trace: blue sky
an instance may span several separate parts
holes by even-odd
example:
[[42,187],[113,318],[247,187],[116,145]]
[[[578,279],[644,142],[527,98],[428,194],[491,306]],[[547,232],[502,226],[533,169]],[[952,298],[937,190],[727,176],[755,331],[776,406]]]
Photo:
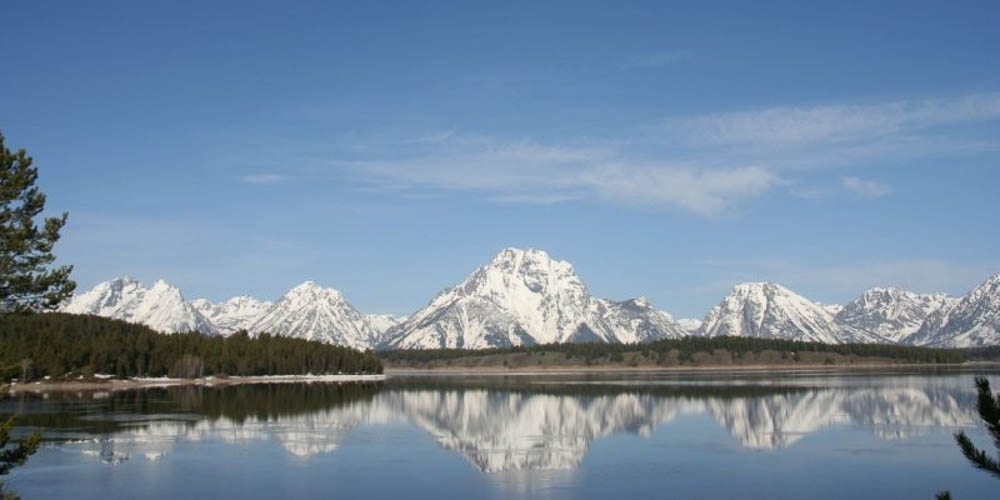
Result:
[[58,253],[82,288],[127,272],[148,282],[163,276],[190,297],[222,298],[247,293],[270,299],[307,278],[340,289],[364,312],[410,313],[507,246],[538,247],[573,263],[594,294],[617,299],[641,295],[678,316],[701,316],[739,280],[774,280],[822,302],[845,302],[870,285],[899,285],[919,291],[963,293],[1000,269],[1000,39],[998,2],[603,2],[349,2],[230,2],[6,2],[0,40],[7,70],[0,80],[0,126],[9,146],[26,148],[36,161],[51,210],[71,212]]

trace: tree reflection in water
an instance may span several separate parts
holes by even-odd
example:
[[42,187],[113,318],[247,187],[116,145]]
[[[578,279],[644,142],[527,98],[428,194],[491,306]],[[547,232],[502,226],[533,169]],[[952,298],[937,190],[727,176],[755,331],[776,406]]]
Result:
[[44,399],[29,395],[5,402],[0,414],[13,405],[26,410],[22,424],[47,429],[46,439],[63,442],[112,465],[140,456],[150,461],[164,457],[180,441],[218,440],[225,442],[274,441],[295,457],[333,452],[349,431],[358,426],[406,422],[430,434],[442,448],[460,453],[482,473],[576,469],[596,440],[622,432],[646,436],[681,415],[708,415],[746,449],[771,450],[791,446],[803,437],[829,425],[850,424],[871,429],[880,439],[904,439],[936,427],[960,427],[975,423],[974,393],[939,385],[911,385],[819,387],[749,383],[734,385],[676,384],[618,385],[497,379],[471,382],[443,379],[415,378],[382,383],[245,385],[214,388],[177,387],[118,392],[100,395],[56,396]]

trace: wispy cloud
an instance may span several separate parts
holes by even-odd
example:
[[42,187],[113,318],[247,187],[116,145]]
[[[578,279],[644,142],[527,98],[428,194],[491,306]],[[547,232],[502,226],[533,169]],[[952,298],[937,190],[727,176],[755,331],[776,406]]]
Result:
[[564,194],[532,193],[522,193],[518,194],[511,194],[492,196],[487,200],[499,203],[528,204],[549,205],[568,202],[580,199],[582,195]]
[[690,143],[704,145],[764,145],[777,146],[814,145],[820,143],[847,143],[860,140],[868,142],[889,136],[910,134],[941,126],[1000,118],[1000,95],[989,94],[943,99],[916,100],[864,105],[830,105],[803,107],[780,107],[755,111],[722,113],[667,120],[666,133],[684,138]]
[[892,188],[887,184],[875,181],[862,179],[858,177],[850,176],[846,176],[841,179],[843,188],[849,191],[863,196],[875,198],[885,196],[892,193]]
[[255,174],[241,177],[240,180],[245,183],[263,185],[280,183],[289,180],[286,176],[275,174]]
[[[826,186],[800,182],[807,169],[848,167],[855,171],[880,163],[897,163],[907,158],[1000,151],[1000,139],[985,134],[979,124],[1000,119],[1000,94],[982,94],[948,98],[896,101],[886,103],[787,107],[671,118],[653,127],[638,124],[615,136],[565,138],[557,143],[477,134],[451,130],[432,132],[366,149],[359,159],[333,161],[334,167],[350,170],[376,185],[385,185],[401,192],[425,189],[478,192],[487,200],[511,203],[556,203],[577,200],[599,200],[617,204],[671,207],[714,217],[776,189],[787,188],[794,197],[814,198],[848,192],[873,198],[891,194],[892,186],[857,175],[835,177],[839,182]],[[279,181],[269,176],[252,176],[258,183]]]
[[744,199],[758,195],[782,181],[778,175],[761,166],[738,166],[708,169],[693,164],[640,162],[628,159],[617,149],[607,145],[571,146],[547,146],[525,141],[506,142],[484,137],[450,136],[421,157],[392,160],[358,161],[340,164],[389,183],[457,190],[476,190],[491,193],[490,200],[514,203],[556,203],[574,200],[599,198],[622,204],[675,206],[705,215],[716,215]]
[[781,181],[780,177],[765,168],[757,166],[707,170],[689,167],[684,167],[620,163],[604,166],[599,166],[582,173],[581,179],[602,197],[626,204],[672,205],[705,215],[716,215],[745,199],[760,195]]

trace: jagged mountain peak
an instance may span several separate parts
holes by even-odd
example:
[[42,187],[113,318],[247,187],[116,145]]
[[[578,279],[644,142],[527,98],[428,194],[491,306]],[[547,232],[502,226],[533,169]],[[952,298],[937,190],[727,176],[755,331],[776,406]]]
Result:
[[121,276],[114,278],[104,283],[121,284],[132,285],[136,284],[141,285],[141,281],[137,279],[137,278],[130,274],[126,274]]
[[567,262],[554,259],[545,251],[533,248],[529,248],[525,249],[513,247],[507,247],[502,250],[492,259],[491,264],[514,264],[528,262],[556,262],[566,266],[570,264]]
[[652,309],[646,304],[634,311],[625,310],[627,305],[593,297],[568,262],[552,258],[542,250],[507,248],[498,253],[491,262],[478,268],[456,287],[444,291],[423,309],[389,332],[389,347],[402,348],[460,347],[475,348],[541,343],[594,341],[607,342],[633,342],[678,335],[682,332],[669,315]]
[[78,314],[91,314],[144,324],[156,330],[166,333],[197,331],[209,334],[217,334],[217,329],[190,303],[184,299],[179,289],[161,279],[156,281],[152,287],[147,289],[142,283],[130,276],[123,276],[97,285],[89,291],[72,297],[61,307],[61,311]]
[[646,296],[639,296],[639,297],[631,299],[625,302],[630,302],[636,306],[646,308],[651,307],[651,304]]
[[972,293],[980,292],[979,293],[995,292],[1000,290],[1000,273],[989,276],[979,287],[977,287]]
[[755,281],[753,282],[745,282],[734,284],[732,291],[733,294],[744,295],[758,293],[777,294],[775,293],[799,295],[789,289],[779,284],[768,281]]
[[223,304],[230,304],[234,305],[247,304],[272,304],[268,301],[263,301],[252,296],[248,295],[239,295],[230,298],[224,301]]
[[[641,297],[632,298],[620,301],[607,301],[607,303],[620,307],[638,311],[647,310],[655,310],[654,306],[649,301],[645,296],[639,296]],[[662,314],[672,317],[668,312],[658,311]]]
[[368,323],[373,331],[380,337],[388,332],[393,328],[404,322],[407,318],[406,316],[400,316],[389,314],[365,314],[365,319]]
[[327,288],[320,285],[316,282],[311,280],[307,280],[289,290],[284,296],[304,296],[308,295],[321,296],[343,300],[343,294],[338,290],[331,288]]
[[508,294],[512,292],[522,294],[571,293],[582,294],[586,293],[583,283],[575,273],[572,265],[565,261],[554,259],[542,250],[507,248],[497,254],[490,263],[477,269],[456,290],[466,295],[496,296]]
[[887,342],[880,336],[836,321],[828,308],[810,300],[783,286],[770,282],[750,282],[735,285],[731,293],[709,312],[698,332],[707,336],[719,336],[723,335],[780,338],[831,343],[860,342]]
[[980,285],[958,300],[950,307],[943,307],[928,317],[918,331],[906,339],[907,343],[940,347],[974,347],[1000,344],[1000,273],[989,277]]
[[158,278],[153,284],[152,288],[175,289],[177,288],[172,285],[166,280],[162,278]]
[[894,287],[876,287],[867,290],[855,300],[845,305],[835,316],[838,321],[859,328],[874,332],[896,342],[902,341],[919,330],[928,317],[943,308],[950,308],[957,300],[945,294],[921,294]]
[[272,307],[273,303],[266,301],[262,301],[251,296],[241,295],[232,297],[220,303],[215,303],[203,298],[194,300],[190,303],[217,328],[220,334],[229,335],[241,330],[247,330],[255,321]]
[[251,334],[268,333],[278,335],[316,340],[363,349],[372,347],[378,340],[378,336],[366,319],[351,304],[346,301],[340,291],[330,288],[325,288],[313,281],[306,281],[288,291],[277,302],[258,317],[248,328]]

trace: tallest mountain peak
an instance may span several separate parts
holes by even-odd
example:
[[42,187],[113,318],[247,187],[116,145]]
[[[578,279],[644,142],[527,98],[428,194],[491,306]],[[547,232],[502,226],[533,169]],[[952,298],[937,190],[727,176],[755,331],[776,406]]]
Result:
[[338,290],[331,288],[325,288],[314,281],[310,280],[307,280],[291,289],[286,295],[294,296],[323,294],[339,298],[343,296]]
[[506,248],[497,254],[487,267],[499,269],[508,274],[557,274],[570,276],[574,274],[573,266],[569,262],[552,258],[547,252],[537,249]]
[[633,302],[617,303],[591,296],[569,262],[553,259],[545,251],[534,249],[505,248],[488,264],[479,268],[457,286],[443,292],[426,307],[395,328],[388,346],[399,348],[430,348],[443,347],[478,348],[560,342],[635,342],[684,334],[668,315],[647,307],[635,308]]
[[542,250],[532,248],[524,249],[512,247],[508,247],[500,251],[494,258],[492,262],[497,263],[528,261],[542,262],[554,260],[548,253]]

